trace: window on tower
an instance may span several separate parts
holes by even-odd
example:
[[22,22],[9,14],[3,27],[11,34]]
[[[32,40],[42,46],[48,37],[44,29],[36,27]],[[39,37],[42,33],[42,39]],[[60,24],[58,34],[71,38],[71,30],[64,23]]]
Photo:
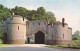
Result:
[[18,29],[19,31],[19,27],[18,25]]
[[63,40],[64,38],[64,33],[63,35]]

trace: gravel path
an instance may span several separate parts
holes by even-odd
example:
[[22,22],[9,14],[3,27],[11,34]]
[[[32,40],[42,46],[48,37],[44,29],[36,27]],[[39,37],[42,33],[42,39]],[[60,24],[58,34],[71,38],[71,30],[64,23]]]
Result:
[[6,45],[1,47],[0,45],[0,51],[80,51],[80,49],[58,49],[45,47],[43,47],[48,45],[40,44],[28,44],[24,45]]

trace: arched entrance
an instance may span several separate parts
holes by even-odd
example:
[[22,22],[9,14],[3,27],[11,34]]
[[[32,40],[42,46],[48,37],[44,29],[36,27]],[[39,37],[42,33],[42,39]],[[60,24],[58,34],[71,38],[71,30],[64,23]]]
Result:
[[40,31],[36,33],[35,36],[35,44],[44,44],[45,42],[45,34],[42,32]]
[[30,43],[30,38],[28,36],[27,40],[27,43]]

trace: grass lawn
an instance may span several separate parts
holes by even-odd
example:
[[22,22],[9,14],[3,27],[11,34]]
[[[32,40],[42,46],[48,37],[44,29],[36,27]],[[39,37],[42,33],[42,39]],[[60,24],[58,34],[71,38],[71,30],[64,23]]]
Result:
[[52,45],[46,47],[55,48],[64,48],[75,49],[80,49],[80,40],[72,40],[73,47],[72,45],[72,47],[63,45]]
[[75,46],[72,47],[64,45],[51,45],[49,46],[45,46],[47,47],[54,48],[65,49],[80,49],[80,47],[73,47]]
[[57,45],[51,45],[46,47],[55,48],[69,48],[69,46]]
[[1,45],[10,45],[8,44],[0,44]]

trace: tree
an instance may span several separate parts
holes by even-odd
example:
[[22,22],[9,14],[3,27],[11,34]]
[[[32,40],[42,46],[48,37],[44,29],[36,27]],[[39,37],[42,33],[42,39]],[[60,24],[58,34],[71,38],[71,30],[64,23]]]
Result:
[[[4,21],[7,17],[10,17],[11,16],[10,9],[8,9],[8,8],[3,6],[3,5],[0,4],[0,22],[3,18]],[[5,40],[7,39],[5,38],[7,34],[3,33],[2,29],[1,28],[1,24],[0,27],[0,38],[4,44]]]
[[4,6],[0,4],[0,21],[2,19],[6,19],[6,18],[11,16],[10,11],[7,7],[4,7]]
[[23,7],[19,7],[17,6],[10,11],[14,11],[15,15],[20,15],[27,18],[29,20],[49,20],[51,22],[55,22],[56,20],[56,19],[53,13],[51,12],[46,12],[46,10],[42,7],[37,8],[37,10],[27,10],[27,9]]
[[37,10],[37,17],[35,17],[39,20],[48,20],[50,22],[56,22],[56,20],[55,16],[52,12],[48,11],[47,13],[43,7],[39,7]]
[[19,7],[17,6],[10,11],[14,11],[15,15],[20,15],[24,17],[27,17],[27,13],[28,15],[27,11],[29,11],[25,8],[23,7]]
[[37,13],[42,15],[46,15],[44,14],[46,13],[44,8],[43,7],[39,7],[38,9],[37,7]]
[[6,10],[0,10],[0,20],[3,19],[7,19],[5,18],[10,17],[11,14],[9,14],[11,13]]
[[0,39],[3,39],[3,35],[4,36],[2,31],[0,29]]
[[37,13],[36,18],[39,20],[46,20],[46,16],[45,18],[46,14],[46,12],[44,8],[43,7],[39,7],[38,9],[37,7]]
[[31,20],[36,20],[37,18],[36,17],[37,11],[35,10],[30,10],[32,11],[28,11],[28,19]]
[[49,11],[45,14],[47,14],[47,20],[50,22],[56,22],[56,20],[55,15],[51,12]]
[[80,40],[80,31],[78,29],[77,32],[76,30],[72,36],[73,38],[71,39],[76,40]]
[[3,37],[5,36],[1,28],[1,23],[0,26],[0,39],[3,43],[4,42],[3,38],[4,39]]
[[73,36],[72,40],[80,40],[80,37],[78,36],[74,37]]
[[4,7],[1,3],[0,5],[0,8],[1,10],[5,8]]
[[75,37],[80,36],[80,31],[78,30],[74,32],[73,37]]

